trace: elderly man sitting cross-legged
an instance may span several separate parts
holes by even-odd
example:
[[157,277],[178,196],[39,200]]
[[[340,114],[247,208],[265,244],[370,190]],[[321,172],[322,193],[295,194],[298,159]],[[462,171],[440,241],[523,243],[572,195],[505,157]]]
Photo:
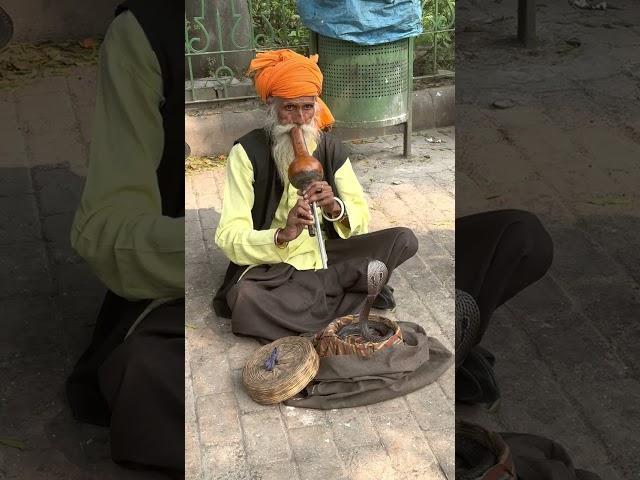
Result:
[[[248,70],[255,75],[256,91],[269,107],[267,126],[252,131],[239,139],[230,151],[227,162],[222,214],[216,233],[216,243],[231,261],[223,283],[213,300],[217,315],[232,318],[232,332],[267,340],[321,330],[335,318],[356,312],[363,306],[367,293],[367,265],[372,258],[384,262],[390,272],[417,252],[418,242],[412,231],[406,228],[394,228],[368,233],[369,212],[363,192],[340,142],[322,129],[333,123],[333,117],[321,99],[322,75],[317,65],[317,55],[308,58],[288,50],[259,53]],[[312,182],[301,192],[289,183],[287,171],[295,156],[290,131],[296,125],[302,129],[308,150],[322,164],[325,180]],[[314,201],[321,210],[328,266],[323,270],[317,239],[310,236],[306,227],[313,224],[311,206]],[[394,304],[391,290],[385,289],[373,306],[386,309]]]

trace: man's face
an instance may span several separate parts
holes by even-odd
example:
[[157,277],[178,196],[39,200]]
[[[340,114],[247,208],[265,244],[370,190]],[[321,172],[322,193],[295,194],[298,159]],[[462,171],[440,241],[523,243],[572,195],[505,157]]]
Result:
[[306,97],[300,97],[293,99],[279,99],[276,103],[276,111],[278,116],[278,120],[281,125],[292,125],[290,124],[302,125],[309,124],[313,119],[315,115],[315,97],[311,96]]

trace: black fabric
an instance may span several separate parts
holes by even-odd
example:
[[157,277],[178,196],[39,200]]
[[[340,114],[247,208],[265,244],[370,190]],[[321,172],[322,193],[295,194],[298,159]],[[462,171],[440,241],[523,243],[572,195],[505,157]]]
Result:
[[375,299],[372,306],[377,309],[384,310],[391,310],[395,308],[396,304],[394,296],[394,289],[389,285],[385,285]]
[[108,291],[100,309],[90,345],[80,358],[67,381],[67,394],[72,411],[76,419],[81,421],[105,426],[109,426],[110,414],[108,405],[101,392],[99,386],[97,373],[99,368],[109,356],[114,349],[120,344],[133,323],[148,305],[148,301],[130,302]]
[[[272,222],[280,200],[284,191],[284,186],[278,174],[272,156],[270,138],[264,129],[255,129],[236,141],[235,144],[241,144],[246,153],[252,165],[254,180],[254,204],[251,211],[254,229],[259,230],[269,229]],[[347,155],[340,141],[329,133],[323,132],[313,156],[322,164],[324,172],[324,178],[332,188],[333,192],[339,197],[340,193],[335,182],[335,174],[347,159]],[[230,261],[222,284],[216,293],[213,303],[214,310],[219,317],[231,318],[231,311],[226,299],[226,295],[236,282],[246,267],[237,265]],[[333,226],[330,222],[324,222],[327,239],[334,239],[339,237]]]
[[456,372],[456,402],[472,404],[488,404],[491,408],[500,397],[500,390],[496,380],[493,368],[495,361],[495,357],[487,350],[479,346],[475,346],[468,354],[461,366]]
[[321,358],[319,370],[314,379],[305,389],[302,395],[283,402],[287,405],[304,408],[329,409],[354,407],[372,404],[392,399],[410,393],[436,381],[453,363],[452,355],[437,339],[429,338],[422,327],[412,322],[397,322],[402,330],[404,343],[380,350],[365,358],[355,355],[337,355]]
[[111,411],[110,425],[112,460],[126,464],[133,463],[166,470],[176,478],[184,476],[184,441],[184,319],[185,307],[182,301],[174,304],[163,305],[149,313],[136,328],[129,337],[117,345],[98,371],[98,379],[100,390]]
[[184,178],[184,68],[184,25],[178,19],[184,17],[183,3],[170,0],[127,0],[117,8],[116,15],[128,9],[134,15],[144,31],[160,65],[162,74],[164,100],[159,107],[163,119],[164,145],[162,159],[157,170],[158,183],[162,199],[162,215],[174,217],[183,217],[185,211],[184,202],[185,190],[183,178]]
[[[164,97],[158,108],[162,116],[164,135],[163,154],[156,173],[162,204],[162,214],[173,218],[184,217],[185,212],[184,195],[184,135],[183,52],[184,32],[182,4],[167,0],[128,0],[117,8],[116,15],[129,9],[144,31],[161,67]],[[79,360],[67,381],[67,394],[74,417],[82,421],[102,425],[110,424],[112,417],[112,411],[100,388],[97,371],[104,368],[104,364],[120,346],[131,325],[152,300],[129,301],[108,290],[102,305],[90,345]],[[157,417],[155,426],[147,425],[150,434],[163,430],[164,417],[170,417],[173,413],[169,409]],[[171,319],[184,338],[183,328],[184,314]],[[128,461],[135,463],[145,463],[144,459],[135,457],[138,453],[132,450]],[[168,356],[180,369],[184,369],[184,353],[181,360]],[[171,435],[183,437],[184,426],[172,431]],[[142,386],[147,384],[147,378],[138,378]],[[119,448],[117,439],[111,447]],[[156,399],[147,398],[151,403]],[[164,368],[171,369],[167,364]]]

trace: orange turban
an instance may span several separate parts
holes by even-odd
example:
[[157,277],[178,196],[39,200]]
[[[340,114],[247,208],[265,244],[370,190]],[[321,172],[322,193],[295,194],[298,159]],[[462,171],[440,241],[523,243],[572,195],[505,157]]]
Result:
[[272,96],[290,99],[306,96],[316,96],[320,108],[316,116],[320,128],[326,127],[334,123],[335,119],[324,102],[319,97],[321,93],[323,76],[317,64],[318,55],[306,57],[287,49],[256,53],[256,57],[250,64],[247,74],[255,74],[254,79],[256,91],[263,101]]

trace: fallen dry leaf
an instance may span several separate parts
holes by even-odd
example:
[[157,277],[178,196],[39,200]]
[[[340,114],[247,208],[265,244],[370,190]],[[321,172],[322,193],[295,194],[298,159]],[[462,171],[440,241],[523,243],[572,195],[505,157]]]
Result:
[[97,40],[95,38],[89,37],[91,38],[86,38],[79,41],[79,45],[84,48],[90,49],[95,48],[98,44]]

